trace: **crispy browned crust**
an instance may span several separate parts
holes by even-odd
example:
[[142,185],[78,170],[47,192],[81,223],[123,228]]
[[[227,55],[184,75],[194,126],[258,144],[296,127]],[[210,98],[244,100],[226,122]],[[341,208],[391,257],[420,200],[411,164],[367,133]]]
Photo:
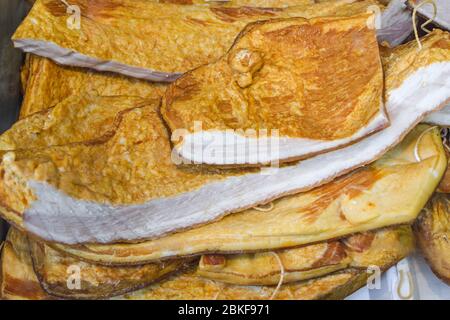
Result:
[[33,270],[31,259],[28,249],[28,245],[26,237],[16,231],[10,229],[6,240],[1,251],[0,268],[0,298],[8,300],[43,300],[52,299],[41,287],[37,278]]
[[[266,300],[271,298],[275,290],[275,286],[241,286],[226,284],[201,278],[190,272],[188,272],[141,290],[120,297],[125,299],[162,300],[177,300],[181,299],[194,300],[209,300],[213,299],[224,300]],[[367,272],[349,268],[342,271],[324,276],[319,278],[282,285],[273,298],[277,300],[309,300],[332,299],[342,299],[364,285],[367,276]]]
[[[7,211],[3,210],[3,215],[5,215],[7,219],[12,220],[13,220],[13,218],[17,220],[16,225],[19,225],[19,227],[21,223],[20,214],[19,215],[15,214],[11,214],[12,211],[11,210]],[[36,152],[32,151],[24,151],[24,154],[30,154],[30,156],[32,155],[33,157],[36,156]],[[152,121],[150,120],[146,121],[142,122],[144,123],[148,123]],[[127,114],[132,112],[133,111],[128,111]],[[11,186],[7,187],[11,189],[13,187]],[[199,172],[198,172],[194,175],[197,176]],[[7,206],[3,206],[6,208],[7,208]],[[3,202],[6,203],[6,202],[7,201]],[[82,145],[84,144],[79,144]],[[211,176],[210,174],[209,176]],[[18,192],[17,194],[19,194]],[[6,192],[6,189],[5,190]],[[20,192],[20,189],[19,190]]]
[[[225,287],[220,283],[196,277],[190,270],[179,274],[140,290],[134,291],[115,298],[130,299],[211,299],[268,299],[274,291],[274,287],[246,287],[229,285]],[[0,270],[2,271],[0,278],[0,295],[2,299],[19,299],[32,300],[55,299],[55,297],[48,295],[40,286],[38,279],[34,273],[28,249],[20,247],[18,252],[17,240],[11,240],[2,251]],[[276,299],[313,299],[328,298],[340,299],[345,297],[358,287],[364,284],[360,277],[366,272],[349,269],[336,274],[328,275],[320,278],[294,284],[283,285]],[[15,270],[21,270],[16,276],[9,276]]]
[[414,225],[416,239],[420,249],[429,266],[436,275],[450,286],[450,206],[447,194],[440,194],[436,193],[426,206]]
[[0,300],[2,300],[7,299],[3,297],[3,289],[4,279],[2,267],[3,263],[2,264],[3,258],[3,250],[5,243],[6,242],[2,240],[0,243]]
[[[163,98],[161,112],[164,119],[168,124],[170,130],[183,129],[191,131],[194,121],[202,120],[202,130],[210,130],[241,129],[236,123],[240,123],[244,117],[239,115],[239,108],[234,108],[232,104],[243,105],[235,102],[240,101],[237,97],[248,95],[247,88],[243,90],[245,94],[233,94],[229,100],[225,100],[228,109],[222,110],[219,105],[223,96],[215,97],[212,106],[205,107],[202,100],[195,100],[202,92],[202,80],[211,75],[207,72],[198,78],[194,76],[208,69],[208,64],[194,69],[186,73],[167,88]],[[444,51],[450,47],[450,34],[436,28],[433,32],[421,38],[423,50],[416,50],[417,44],[414,40],[393,49],[383,49],[381,53],[384,75],[384,93],[386,102],[390,92],[399,87],[404,80],[413,72],[434,62],[445,61],[449,59],[449,53]],[[243,74],[235,71],[230,67],[222,67],[230,62],[224,58],[232,54],[235,46],[242,49],[239,45],[240,40],[248,34],[266,24],[277,19],[272,19],[268,21],[257,21],[249,24],[239,33],[228,53],[217,62],[209,65],[212,70],[221,75],[219,79],[225,78],[226,87],[232,82],[235,88],[239,88],[236,77]],[[211,87],[219,86],[219,92],[223,92],[224,85],[219,81],[215,80],[207,86],[207,96],[211,96]],[[299,160],[319,154],[312,153],[303,156],[280,159],[281,163]],[[243,164],[228,164],[224,165],[216,164],[207,164],[205,166],[219,166],[225,168],[240,168]],[[450,103],[450,97],[434,110],[439,110]],[[259,79],[260,69],[252,70],[255,74],[255,78]],[[189,110],[183,110],[185,105],[194,102]],[[179,107],[173,106],[178,98],[180,102]],[[333,126],[328,125],[324,130],[317,131],[324,132]],[[327,18],[316,18],[315,20],[327,20]],[[420,122],[419,119],[410,129]],[[289,21],[289,19],[279,19],[281,21]],[[222,59],[228,62],[221,64]],[[179,140],[178,144],[182,144],[183,140]],[[251,164],[245,165],[250,167],[255,166]],[[376,131],[385,128],[381,126]],[[399,142],[405,136],[398,138]],[[340,19],[345,20],[350,17]],[[292,20],[302,20],[294,18]],[[196,110],[194,114],[191,110]],[[315,126],[317,120],[313,122]],[[329,151],[337,149],[333,148]]]
[[[192,132],[194,121],[202,121],[202,130],[253,129],[278,129],[281,137],[292,137],[319,140],[332,140],[347,137],[356,132],[382,111],[382,96],[383,78],[375,32],[367,27],[368,14],[346,18],[316,18],[309,20],[297,18],[261,21],[250,24],[241,32],[226,55],[212,64],[200,67],[185,74],[168,87],[163,99],[162,114],[172,131],[178,129],[186,129]],[[355,41],[364,43],[364,47],[355,46]],[[379,131],[385,126],[380,124]],[[337,72],[335,65],[340,66]],[[336,82],[336,77],[342,81]]]
[[[450,37],[450,33],[439,29],[434,29],[432,32],[421,38],[422,50],[417,50],[417,41],[410,41],[393,49],[389,49],[385,48],[380,51],[383,67],[385,74],[385,99],[387,99],[391,91],[399,87],[404,80],[413,72],[418,69],[434,63],[448,61],[449,57]],[[446,100],[443,106],[450,101]]]
[[360,272],[355,272],[354,276],[350,280],[331,291],[321,294],[318,296],[317,300],[342,300],[356,291],[366,285],[369,274],[364,271],[358,271]]
[[22,94],[25,94],[27,84],[30,73],[30,54],[26,54],[24,63],[21,68],[20,75],[21,82]]
[[[182,272],[191,266],[196,261],[193,259],[181,259],[132,267],[128,267],[100,266],[84,262],[61,254],[42,243],[29,239],[29,246],[33,264],[33,268],[43,289],[50,295],[61,298],[80,299],[102,299],[120,295],[141,289],[151,284],[162,280],[176,273]],[[81,289],[69,289],[67,285],[67,270],[71,265],[76,265],[80,268],[81,282]]]
[[[445,193],[450,193],[450,166],[448,165],[445,173],[436,191],[438,192]],[[450,162],[450,153],[447,149],[446,152],[446,153],[448,161]]]
[[[273,294],[275,287],[269,286],[249,287],[222,283],[201,278],[195,275],[193,270],[184,270],[183,272],[158,281],[143,289],[130,292],[116,298],[136,299],[267,299]],[[12,249],[2,255],[1,265],[4,269],[0,277],[0,294],[6,293],[6,298],[13,299],[49,299],[55,297],[49,295],[40,288],[38,279],[34,273],[28,242],[25,235],[13,229],[8,236],[8,248]],[[367,277],[367,271],[353,268],[346,269],[310,280],[283,284],[275,299],[342,299],[364,285]],[[111,271],[104,280],[122,279],[113,277],[121,272],[127,272],[127,268],[119,268],[109,267]],[[380,266],[382,272],[403,257],[394,254],[389,261],[383,262]],[[57,259],[50,263],[62,266],[66,270],[68,260],[57,255]],[[63,298],[104,298],[107,296],[92,296],[68,295],[64,294]],[[8,276],[19,269],[19,272],[13,277],[1,278],[5,272]],[[75,259],[70,259],[71,263],[83,263]],[[377,264],[380,259],[376,258],[372,261]],[[366,248],[367,244],[360,244]],[[81,274],[83,280],[83,270]]]
[[[130,149],[130,153],[135,152],[138,157],[134,163],[124,163],[118,159],[118,166],[137,167],[152,164],[159,174],[148,170],[144,172],[147,178],[137,174],[135,178],[141,180],[141,185],[129,178],[118,182],[117,177],[118,167],[114,170],[109,170],[111,179],[122,185],[123,192],[119,193],[111,188],[111,196],[118,198],[116,203],[139,203],[148,200],[143,191],[146,186],[154,191],[160,197],[172,194],[175,190],[184,191],[192,190],[207,182],[214,181],[227,177],[227,174],[216,172],[203,172],[199,170],[179,170],[171,160],[170,148],[167,133],[158,113],[158,106],[159,100],[149,100],[144,102],[144,106],[137,105],[133,108],[126,109],[115,114],[108,118],[108,123],[103,130],[95,126],[86,132],[92,139],[80,142],[71,142],[71,134],[60,136],[62,146],[52,146],[48,148],[35,149],[31,148],[13,151],[17,160],[22,159],[24,165],[29,166],[33,161],[38,167],[42,160],[52,167],[65,158],[69,158],[68,153],[72,153],[69,163],[62,164],[77,167],[79,171],[77,175],[87,177],[91,174],[96,175],[103,169],[81,165],[79,164],[96,162],[101,166],[111,167],[106,163],[112,155],[107,152],[113,148],[118,149],[116,154],[124,156],[122,148],[127,148],[120,139],[125,136]],[[10,185],[10,188],[17,188],[16,201],[4,197],[8,192],[2,185],[0,189],[0,205],[12,212],[19,213],[24,204],[24,198],[20,199],[19,193],[26,195],[26,190],[19,191],[21,185]],[[112,200],[104,193],[97,193],[87,190],[80,190],[80,183],[73,181],[72,187],[74,192],[80,191],[93,200],[103,202]],[[162,176],[178,176],[178,179],[171,179],[172,186],[161,189],[159,180]],[[106,186],[113,183],[103,176],[103,180],[97,182]],[[78,130],[75,122],[72,126],[68,126],[66,130]],[[125,103],[130,97],[118,97],[118,106],[123,98]],[[20,135],[13,134],[17,139],[16,145],[20,145]],[[35,114],[30,122],[34,122],[41,115]],[[131,187],[136,190],[136,194],[132,196]],[[136,130],[136,123],[140,123],[139,130]],[[58,138],[49,133],[49,138]],[[97,147],[105,149],[99,153]],[[41,173],[52,175],[51,171]],[[0,155],[4,155],[5,151],[0,151]],[[130,188],[125,188],[125,184],[129,184]],[[103,154],[104,161],[99,161]],[[34,170],[33,165],[27,169]],[[109,97],[98,97],[102,100]],[[73,172],[67,175],[73,177]],[[61,181],[59,177],[54,182]],[[89,188],[94,191],[92,184]],[[28,121],[27,117],[21,121]],[[246,173],[242,169],[239,173]],[[69,195],[72,191],[66,190]],[[233,175],[240,174],[235,171]],[[156,181],[150,182],[151,178]],[[129,170],[124,168],[124,172]],[[24,197],[29,200],[28,196]]]
[[[238,7],[242,6],[263,7],[282,7],[300,5],[311,4],[317,1],[311,0],[282,0],[284,1],[276,0],[227,0],[223,1],[219,0],[218,1],[210,0],[212,1],[198,0],[146,0],[146,1],[158,3],[176,4],[181,5],[192,5],[196,4],[217,6],[232,7],[236,6]],[[26,0],[32,4],[37,0]],[[327,1],[331,0],[324,0]]]
[[22,70],[22,84],[24,87],[24,97],[21,108],[20,115],[20,119],[37,112],[42,111],[55,106],[70,96],[96,95],[101,96],[118,96],[122,95],[139,97],[151,100],[159,98],[165,90],[165,85],[161,84],[144,81],[114,74],[97,72],[90,70],[73,67],[67,67],[59,65],[46,58],[41,57],[31,54],[27,54],[25,64]]
[[382,270],[409,255],[414,249],[414,240],[412,231],[410,226],[385,228],[381,230],[356,234],[338,241],[334,240],[315,244],[311,244],[298,248],[291,248],[282,250],[252,254],[218,255],[203,255],[197,269],[197,274],[208,279],[239,285],[276,285],[280,277],[280,261],[284,272],[283,284],[318,277],[351,267],[364,270],[371,265],[378,265]]
[[146,99],[135,96],[100,96],[88,94],[81,94],[76,96],[72,95],[64,99],[54,107],[39,111],[25,117],[16,123],[8,130],[0,136],[0,150],[18,150],[41,149],[53,146],[69,145],[76,143],[82,143],[86,145],[92,145],[104,143],[114,136],[127,112],[137,108],[153,105],[156,109],[159,104],[160,99]]
[[[162,73],[186,72],[200,65],[214,61],[226,52],[241,29],[248,23],[253,21],[276,18],[286,18],[294,16],[307,17],[338,15],[343,16],[366,12],[370,5],[379,4],[375,1],[337,1],[315,4],[303,4],[286,8],[279,8],[184,6],[154,3],[143,0],[126,1],[112,0],[74,0],[70,3],[81,8],[81,24],[87,37],[79,37],[77,30],[69,30],[66,26],[66,6],[58,0],[42,0],[36,2],[29,15],[18,29],[13,37],[14,40],[40,40],[63,47],[104,62],[109,61],[120,62],[124,67],[129,66],[147,70],[152,74],[158,74],[163,81]],[[165,28],[161,29],[160,16],[164,17]],[[106,34],[111,34],[107,42],[103,41]],[[155,41],[162,38],[166,41]],[[98,43],[104,44],[99,48]],[[105,64],[100,68],[106,68]],[[125,68],[121,68],[123,73]]]
[[[34,274],[29,251],[21,248],[13,250],[13,246],[17,246],[17,240],[12,240],[6,243],[7,247],[2,250],[0,270],[0,295],[2,299],[25,299],[30,300],[55,299],[40,288],[38,279]],[[183,299],[212,299],[219,289],[221,290],[222,285],[218,283],[204,280],[193,276],[188,271],[187,273],[169,278],[169,279],[153,285],[148,288],[126,294],[121,298],[130,299],[171,299],[176,298]],[[327,297],[342,298],[351,292],[344,290],[364,273],[353,270],[347,270],[341,275],[332,275],[324,277],[319,280],[313,280],[299,286],[305,288],[298,298],[316,298]],[[267,298],[273,290],[273,288],[267,288],[263,289],[267,296],[254,295],[241,295],[247,291],[246,287],[231,286],[223,290],[227,298],[237,299],[252,298]],[[9,276],[9,273],[16,269],[20,269],[26,272],[20,272],[18,276],[14,277]],[[208,291],[204,291],[206,284],[212,284],[212,294],[208,297]],[[288,299],[284,293],[281,298]],[[364,284],[358,281],[358,287]],[[181,286],[188,290],[183,292]],[[330,293],[336,289],[340,292]],[[310,293],[313,288],[317,292]],[[352,289],[356,287],[353,284]],[[155,288],[161,287],[155,291]]]
[[276,0],[234,0],[222,1],[189,0],[146,0],[158,3],[163,3],[183,5],[199,5],[217,6],[226,7],[238,7],[245,6],[258,7],[271,8],[292,6],[310,4],[317,2],[313,0],[282,0],[284,1]]
[[[74,246],[67,246],[59,244],[48,244],[55,248],[96,263],[112,262],[119,264],[138,264],[171,257],[162,254],[167,249],[175,256],[208,253],[237,253],[294,247],[347,236],[354,233],[402,223],[408,223],[414,220],[434,190],[445,168],[446,161],[438,130],[421,137],[421,152],[426,152],[424,147],[437,151],[436,155],[429,158],[427,163],[415,168],[418,164],[413,152],[418,138],[427,126],[419,126],[392,153],[393,157],[387,154],[385,160],[381,159],[372,165],[309,192],[281,199],[274,203],[274,208],[270,213],[251,210],[233,214],[213,223],[156,239],[134,244],[113,244],[107,245],[89,244]],[[384,221],[382,225],[374,220],[368,220],[367,224],[354,221],[350,223],[340,209],[345,198],[351,198],[355,206],[354,210],[347,210],[347,215],[353,211],[358,219],[358,213],[365,212],[366,217],[380,217],[379,222]],[[325,216],[330,221],[334,221],[327,230],[347,230],[339,235],[323,232],[313,237],[302,239],[309,233],[302,230],[315,230],[315,226],[325,227]],[[397,208],[395,212],[382,209],[389,206],[386,201],[393,201],[391,206]],[[408,213],[408,221],[395,221],[396,217],[403,216]],[[378,192],[388,189],[393,191],[383,196]],[[439,174],[430,179],[426,178],[436,170]],[[294,222],[303,221],[300,227],[294,227]],[[366,193],[372,194],[372,200],[367,200]],[[185,252],[184,247],[194,251]],[[402,188],[407,185],[409,191]],[[355,230],[359,225],[363,229]],[[380,190],[373,194],[372,190]],[[428,180],[427,187],[423,184]],[[251,234],[259,235],[252,238]],[[398,161],[406,166],[401,166]]]
[[[79,260],[67,258],[62,255],[57,254],[51,257],[53,261],[48,261],[48,252],[43,257],[41,249],[45,248],[39,243],[31,241],[32,248],[25,234],[11,228],[4,246],[1,251],[0,270],[0,298],[5,299],[17,299],[36,300],[62,298],[69,299],[102,299],[123,293],[137,290],[157,281],[161,281],[170,275],[184,271],[192,265],[193,260],[181,260],[165,263],[156,268],[149,265],[129,268],[99,267],[81,262]],[[67,267],[73,264],[81,265],[82,290],[67,290]],[[48,283],[44,280],[51,278],[55,280],[55,275],[51,268],[61,268],[60,281]],[[88,272],[96,272],[96,275],[87,275]],[[88,282],[94,279],[99,282]],[[155,269],[163,267],[159,271]]]
[[[168,136],[165,128],[161,123],[158,112],[148,112],[141,120],[137,120],[136,109],[127,113],[130,117],[123,126],[123,131],[116,130],[114,135],[107,141],[103,144],[98,145],[101,151],[93,150],[91,155],[87,155],[79,150],[81,150],[86,144],[81,143],[63,147],[55,147],[39,151],[38,153],[31,151],[18,152],[17,160],[23,164],[25,171],[29,170],[27,164],[39,163],[40,160],[55,156],[55,162],[59,162],[57,152],[61,153],[80,151],[79,159],[85,157],[92,158],[88,160],[84,159],[81,162],[87,163],[94,158],[98,162],[98,158],[104,156],[105,152],[111,150],[111,146],[118,143],[118,141],[114,141],[118,136],[120,132],[128,136],[137,133],[133,121],[139,121],[147,128],[142,128],[141,134],[153,136],[150,131],[155,132],[161,136],[157,143],[150,146],[147,145],[149,153],[154,152],[159,157],[163,156],[170,160],[170,147],[168,143]],[[395,83],[396,75],[395,71],[401,71],[402,77],[408,75],[413,70],[437,61],[446,60],[446,56],[445,45],[449,43],[448,34],[439,31],[435,31],[423,40],[424,49],[419,52],[413,46],[416,44],[409,44],[397,50],[389,56],[384,58],[386,70],[386,82],[392,83],[388,86],[390,90],[394,88],[399,84]],[[193,169],[189,170],[182,170],[173,166],[169,168],[165,168],[165,173],[169,172],[174,175],[180,175],[178,180],[174,184],[174,188],[180,191],[191,190],[202,185],[205,181],[209,181],[221,179],[232,173],[213,172],[215,173],[205,175],[199,170]],[[17,220],[16,225],[20,225],[20,216],[10,214],[14,210],[17,212],[22,212],[21,208],[26,207],[22,198],[11,201],[7,198],[11,192],[11,196],[16,197],[15,193],[10,191],[17,188],[13,185],[0,186],[0,200],[3,207],[10,210],[6,212],[2,211],[4,216],[8,219],[12,217]],[[148,200],[148,196],[144,198],[141,192],[138,198],[129,200],[130,195],[125,193],[116,199],[112,199],[101,192],[97,194],[88,193],[87,199],[103,202],[123,203],[132,202],[142,202]],[[91,167],[81,169],[78,165],[73,165],[77,177],[90,174]],[[145,189],[147,185],[151,188],[155,188],[155,184],[150,183],[147,178],[133,185]],[[172,187],[166,187],[158,191],[164,194],[155,194],[155,197],[171,195]],[[180,182],[185,181],[189,181],[189,185],[184,190],[180,190]],[[18,185],[16,194],[21,194],[26,188]],[[77,193],[79,192],[74,190],[74,196],[82,198],[85,196]],[[271,200],[274,196],[260,201],[264,203]],[[111,184],[107,181],[99,181],[107,186]],[[285,193],[290,194],[300,191],[298,190],[293,190]],[[321,181],[316,184],[321,184],[328,181]],[[14,168],[14,173],[17,174],[17,168]],[[117,172],[127,171],[129,169],[124,169]],[[65,189],[63,186],[63,191],[67,191],[71,188]],[[50,166],[53,159],[48,161]],[[194,181],[199,183],[193,186]],[[224,215],[230,213],[224,211]],[[276,196],[277,198],[286,194]],[[93,176],[97,175],[94,171]],[[196,179],[203,180],[198,182]],[[248,205],[249,207],[257,204]],[[158,128],[152,128],[153,125]],[[398,139],[405,138],[403,136]],[[239,174],[235,172],[231,174]],[[80,187],[79,183],[76,187]],[[247,208],[239,208],[238,210]]]
[[[53,242],[44,241],[38,237],[19,228],[14,227],[22,232],[29,234],[29,236],[37,241],[44,243],[51,248],[59,252],[63,255],[86,262],[107,266],[138,266],[157,261],[165,261],[173,259],[174,257],[167,257],[156,259],[152,259],[133,262],[128,261],[112,262],[107,262],[93,258],[86,258],[83,253],[95,253],[95,251],[90,250],[89,246],[95,244],[75,245],[71,246]],[[222,251],[212,250],[200,251],[196,254],[180,255],[176,255],[175,257],[186,259],[206,255],[227,255],[250,254],[255,254],[264,252],[268,249],[258,249],[256,250],[234,250]],[[345,240],[346,238],[360,234],[360,232],[354,232],[343,236],[333,237],[326,240],[317,241],[313,241],[306,244],[291,246],[287,249],[293,249],[302,248],[307,246],[320,244],[324,242],[329,242]],[[413,226],[414,220],[406,224],[394,224],[387,227],[377,228],[370,230],[370,232],[376,232],[393,228],[409,226]],[[131,245],[138,243],[120,243]],[[105,245],[108,246],[112,246],[115,244]],[[282,250],[286,248],[278,248]]]

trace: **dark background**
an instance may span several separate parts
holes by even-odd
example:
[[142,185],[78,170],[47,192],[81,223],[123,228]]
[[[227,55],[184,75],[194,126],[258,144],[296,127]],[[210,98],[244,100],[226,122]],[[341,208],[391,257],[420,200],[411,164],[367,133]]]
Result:
[[[22,65],[23,55],[19,50],[13,48],[10,38],[30,7],[29,3],[24,0],[0,0],[0,92],[0,134],[7,129],[15,122],[18,116],[21,101],[20,72],[20,66]],[[7,227],[6,223],[0,219],[0,241],[5,237]]]

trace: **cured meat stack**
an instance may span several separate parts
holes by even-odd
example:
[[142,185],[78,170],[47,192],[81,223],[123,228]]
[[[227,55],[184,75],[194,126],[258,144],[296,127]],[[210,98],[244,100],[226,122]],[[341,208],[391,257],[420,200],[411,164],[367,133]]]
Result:
[[366,284],[374,267],[383,272],[407,256],[415,249],[414,234],[436,273],[448,282],[445,266],[449,248],[438,242],[448,236],[435,225],[449,222],[445,192],[449,191],[446,148],[439,128],[450,122],[445,108],[450,102],[450,33],[439,29],[407,43],[406,39],[412,32],[411,11],[403,1],[391,1],[387,6],[374,0],[334,1],[293,0],[284,2],[243,0],[217,3],[135,0],[71,0],[38,0],[12,38],[15,46],[28,53],[22,70],[23,102],[19,121],[0,136],[0,214],[12,225],[2,249],[0,295],[8,299],[342,299]]

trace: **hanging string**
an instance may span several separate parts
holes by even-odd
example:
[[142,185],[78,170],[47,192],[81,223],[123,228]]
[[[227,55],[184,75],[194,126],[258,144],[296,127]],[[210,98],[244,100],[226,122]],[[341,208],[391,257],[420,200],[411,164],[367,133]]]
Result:
[[419,4],[415,6],[414,7],[412,17],[414,33],[416,42],[417,42],[420,51],[422,49],[422,45],[418,34],[417,21],[417,12],[419,8],[427,4],[431,4],[433,7],[433,16],[426,21],[426,22],[421,25],[421,29],[427,33],[428,33],[432,32],[424,27],[426,26],[432,22],[436,18],[437,12],[437,6],[435,2],[435,0],[424,0]]
[[258,210],[256,211],[267,212],[272,211],[274,208],[274,204],[275,203],[271,202],[265,205],[261,205],[253,207],[253,209]]
[[279,265],[280,269],[280,276],[279,281],[275,289],[270,298],[270,300],[273,300],[275,298],[279,291],[284,280],[285,273],[285,269],[281,260],[279,256],[276,252],[271,252],[269,253],[273,254],[277,261]]
[[218,292],[217,292],[213,298],[213,300],[218,300],[218,299],[224,288],[225,287],[221,284],[219,284]]
[[416,162],[420,162],[421,160],[419,148],[419,145],[424,135],[430,131],[436,128],[437,128],[437,126],[433,126],[429,128],[428,128],[421,133],[416,142],[414,149],[414,154],[416,161]]
[[[403,270],[399,270],[400,276],[399,282],[397,286],[397,294],[401,299],[408,300],[412,298],[413,296],[414,289],[414,285],[412,279],[411,273]],[[401,288],[402,288],[405,276],[405,272],[407,275],[409,287],[409,290],[407,295],[403,295]]]

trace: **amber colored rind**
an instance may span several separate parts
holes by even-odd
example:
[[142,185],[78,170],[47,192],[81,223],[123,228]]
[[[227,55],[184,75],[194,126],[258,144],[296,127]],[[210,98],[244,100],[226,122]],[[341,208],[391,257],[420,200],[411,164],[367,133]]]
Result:
[[[43,46],[56,45],[58,49],[64,49],[64,55],[56,54],[45,48],[38,54],[49,56],[64,64],[93,67],[105,71],[113,64],[118,64],[109,71],[130,72],[134,75],[161,81],[170,80],[173,76],[218,59],[228,50],[236,36],[246,24],[253,21],[298,16],[306,18],[331,15],[342,16],[367,12],[368,6],[380,4],[375,1],[337,1],[314,4],[304,4],[286,8],[273,8],[186,6],[152,3],[145,0],[122,1],[118,0],[74,0],[70,3],[79,7],[81,15],[80,30],[75,27],[68,28],[66,6],[58,0],[38,0],[27,17],[19,27],[13,37],[16,47],[35,41]],[[38,52],[34,46],[33,52]],[[162,30],[161,23],[165,26]]]
[[228,53],[215,63],[198,68],[185,74],[168,87],[164,96],[161,113],[172,131],[179,129],[193,130],[194,121],[202,121],[202,130],[221,131],[229,129],[244,130],[278,129],[280,137],[301,138],[316,140],[334,140],[350,136],[363,127],[375,116],[383,112],[382,104],[383,77],[375,31],[367,27],[368,14],[349,18],[327,18],[276,20],[254,23],[243,30]]
[[[361,232],[403,223],[412,223],[435,189],[446,167],[446,160],[441,140],[437,129],[432,130],[423,135],[418,146],[417,140],[428,127],[421,124],[407,136],[400,145],[375,163],[308,192],[280,199],[274,202],[274,209],[268,213],[255,210],[249,210],[232,214],[219,221],[189,230],[180,232],[157,239],[138,243],[101,245],[102,244],[86,244],[73,247],[59,244],[51,244],[54,248],[87,260],[98,263],[111,262],[119,264],[136,264],[169,257],[206,253],[238,253],[262,250],[287,248],[332,239],[344,237],[356,232]],[[415,147],[419,148],[423,160],[418,163],[414,155]]]
[[[350,267],[365,269],[371,265],[376,265],[383,269],[395,261],[400,260],[410,254],[414,249],[413,233],[410,226],[401,226],[353,235],[345,239],[313,244],[301,247],[269,252],[246,254],[211,256],[215,257],[222,257],[223,262],[219,265],[213,263],[217,260],[208,261],[208,255],[202,256],[197,269],[197,274],[208,279],[234,284],[245,285],[277,285],[279,281],[281,272],[280,266],[283,266],[283,284],[317,277]],[[276,255],[280,259],[279,263]]]
[[450,244],[449,240],[450,236],[450,206],[447,194],[440,194],[436,193],[425,208],[420,216],[415,223],[414,228],[417,241],[423,255],[434,273],[447,284],[450,285]]
[[28,53],[25,65],[22,70],[22,84],[24,88],[24,98],[21,107],[20,114],[20,118],[26,117],[34,113],[40,112],[48,109],[54,107],[67,98],[71,96],[95,95],[100,96],[134,96],[152,100],[160,97],[165,89],[165,85],[131,78],[124,76],[73,67],[67,67],[59,65],[46,58],[41,57]]

